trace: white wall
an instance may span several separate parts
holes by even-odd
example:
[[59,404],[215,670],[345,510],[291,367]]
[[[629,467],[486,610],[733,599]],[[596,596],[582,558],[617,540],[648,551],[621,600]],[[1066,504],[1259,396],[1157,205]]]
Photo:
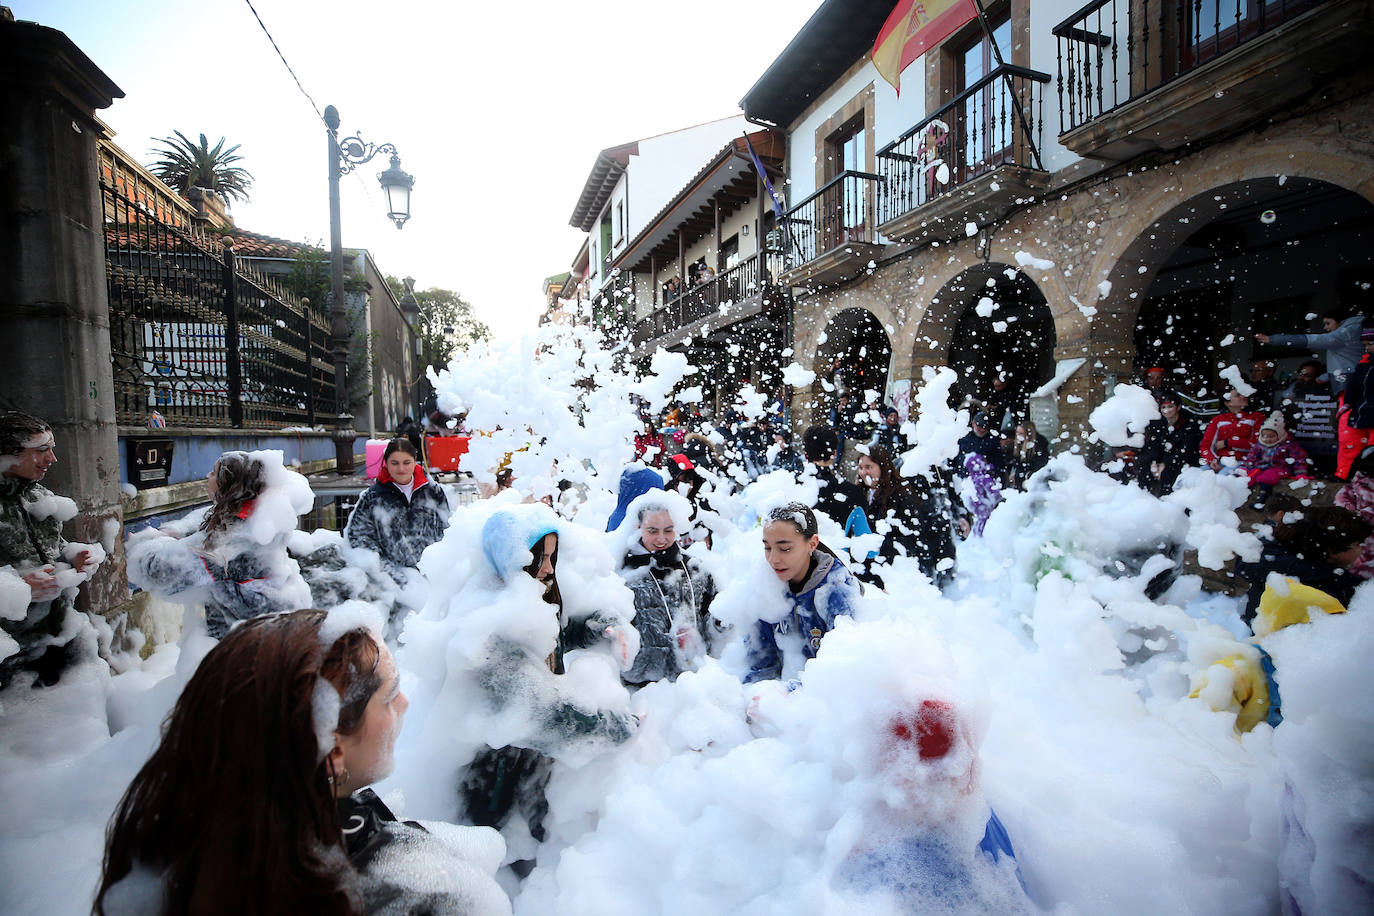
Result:
[[[789,137],[788,186],[787,201],[789,208],[816,191],[816,130],[870,83],[874,85],[874,154],[926,117],[924,76],[926,61],[922,58],[912,63],[903,73],[901,97],[877,72],[870,60],[848,79],[830,88],[812,113],[794,126]],[[1057,41],[1050,30],[1082,5],[1072,0],[1036,0],[1030,7],[1030,68],[1047,74],[1052,78],[1044,87],[1044,125],[1041,141],[1042,160],[1047,171],[1054,172],[1078,161],[1079,157],[1058,144],[1056,138],[1059,131],[1059,100],[1055,82]],[[1120,66],[1124,77],[1126,48],[1119,48]]]
[[631,238],[637,235],[649,222],[727,142],[757,128],[745,122],[743,114],[639,141],[639,155],[630,157],[627,169],[628,185],[628,234]]

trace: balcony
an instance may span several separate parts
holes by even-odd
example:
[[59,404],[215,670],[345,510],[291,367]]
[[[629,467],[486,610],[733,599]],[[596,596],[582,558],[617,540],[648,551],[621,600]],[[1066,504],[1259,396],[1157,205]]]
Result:
[[721,329],[763,312],[772,301],[779,300],[785,295],[774,280],[781,266],[781,256],[771,253],[751,257],[713,279],[698,285],[634,323],[629,340],[638,356],[658,347],[673,347],[695,337],[705,337]]
[[1269,115],[1300,110],[1306,96],[1342,77],[1368,85],[1372,68],[1358,65],[1374,35],[1374,5],[1361,0],[1095,0],[1055,27],[1062,144],[1081,156],[1118,162],[1152,151],[1173,149],[1263,123]]
[[854,277],[866,270],[869,263],[881,256],[884,246],[878,239],[876,217],[882,176],[856,171],[844,171],[829,181],[816,192],[788,211],[780,222],[785,244],[785,268],[778,280],[786,287],[832,285]]
[[965,237],[968,223],[985,226],[1005,216],[1022,200],[1036,198],[1049,184],[1039,154],[1043,129],[1044,86],[1051,80],[1047,74],[1003,64],[960,93],[953,100],[878,152],[879,170],[885,180],[879,230],[884,238],[911,243]]

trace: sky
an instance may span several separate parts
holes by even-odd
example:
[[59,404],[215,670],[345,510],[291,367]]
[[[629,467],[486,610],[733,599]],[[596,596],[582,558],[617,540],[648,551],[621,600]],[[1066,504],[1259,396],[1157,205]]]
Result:
[[[441,287],[458,291],[501,338],[530,331],[543,308],[542,279],[567,270],[584,236],[567,224],[599,149],[739,113],[739,100],[817,8],[820,0],[698,0],[690,5],[647,0],[504,3],[330,0],[251,0],[289,64],[320,110],[332,103],[341,112],[341,139],[359,131],[367,142],[394,143],[415,183],[411,219],[400,232],[385,217],[384,196],[375,178],[389,164],[382,154],[344,179],[341,202],[344,246],[368,248],[385,274],[415,277],[417,288]],[[2,0],[17,17],[64,31],[126,94],[98,116],[115,131],[115,142],[145,164],[154,160],[152,139],[181,133],[241,144],[242,165],[254,175],[251,200],[231,210],[241,229],[328,245],[327,151],[325,129],[258,24],[247,0],[122,0],[114,4],[80,0]]]

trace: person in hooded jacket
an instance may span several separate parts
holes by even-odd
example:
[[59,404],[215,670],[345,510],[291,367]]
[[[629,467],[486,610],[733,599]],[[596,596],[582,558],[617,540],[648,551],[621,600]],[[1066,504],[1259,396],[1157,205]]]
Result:
[[278,531],[265,543],[257,541],[243,525],[251,517],[267,484],[265,465],[251,454],[238,451],[223,453],[207,476],[207,490],[213,501],[201,517],[197,528],[188,531],[184,522],[165,525],[130,543],[127,554],[129,581],[159,596],[172,598],[195,589],[207,588],[204,606],[207,634],[220,640],[235,622],[309,606],[312,597],[296,563],[287,555],[286,542],[291,531]]
[[617,504],[610,516],[605,531],[610,532],[616,530],[623,521],[628,507],[637,498],[652,489],[665,489],[662,475],[657,471],[639,464],[631,464],[623,470],[619,481]]
[[660,680],[674,681],[684,670],[689,670],[714,648],[721,626],[710,616],[710,605],[717,591],[711,576],[697,559],[689,557],[680,549],[672,507],[676,495],[651,491],[635,501],[630,510],[634,521],[633,537],[618,569],[634,596],[635,614],[632,624],[640,635],[640,649],[630,668],[622,673],[622,679],[632,686]]
[[403,583],[406,577],[405,568],[415,569],[426,547],[441,540],[448,525],[451,510],[443,489],[428,480],[414,445],[407,438],[396,438],[389,442],[384,452],[384,461],[375,484],[365,491],[351,515],[345,530],[345,537],[351,547],[368,549],[377,553],[393,579]]
[[793,665],[787,664],[789,655],[793,660],[814,658],[824,635],[832,629],[837,616],[850,616],[862,590],[858,582],[833,551],[820,542],[817,521],[811,509],[795,501],[774,509],[764,519],[763,538],[765,558],[782,584],[789,609],[779,621],[758,620],[752,633],[746,635],[747,672],[744,683],[780,678]]
[[556,573],[559,540],[555,515],[539,504],[495,512],[482,527],[482,547],[489,565],[502,582],[509,584],[526,575],[542,585],[543,599],[560,621],[554,650],[542,658],[511,638],[495,637],[489,646],[487,660],[477,673],[478,685],[494,713],[518,702],[527,705],[533,728],[520,744],[480,750],[460,777],[460,794],[467,820],[476,825],[502,829],[514,815],[524,818],[531,836],[541,843],[545,837],[543,822],[549,807],[544,793],[560,750],[577,743],[595,741],[618,745],[629,739],[637,724],[635,717],[600,709],[569,694],[561,679],[565,672],[565,653],[593,646],[603,639],[610,641],[623,667],[628,664],[632,641],[628,639],[624,622],[595,613],[583,619],[565,618]]

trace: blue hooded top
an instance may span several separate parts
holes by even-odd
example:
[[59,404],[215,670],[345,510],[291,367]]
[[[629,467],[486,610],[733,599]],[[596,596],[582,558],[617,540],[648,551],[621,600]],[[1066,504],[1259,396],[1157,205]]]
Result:
[[492,569],[503,582],[508,582],[516,574],[522,573],[532,559],[533,548],[545,535],[558,533],[558,517],[541,502],[500,510],[489,517],[482,529],[482,549]]
[[616,530],[624,520],[627,509],[633,500],[652,489],[664,489],[662,476],[654,469],[632,465],[624,470],[620,478],[617,506],[609,518],[606,531],[610,532]]

